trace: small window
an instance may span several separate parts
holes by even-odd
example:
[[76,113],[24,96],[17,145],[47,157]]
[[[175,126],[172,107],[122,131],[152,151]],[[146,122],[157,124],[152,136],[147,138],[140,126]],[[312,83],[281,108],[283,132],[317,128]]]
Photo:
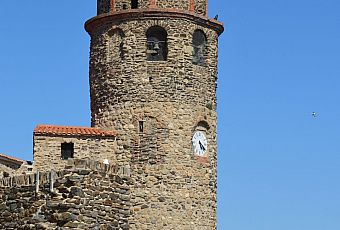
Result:
[[167,60],[167,52],[168,54],[167,45],[167,33],[163,28],[156,26],[149,28],[146,35],[147,35],[147,60],[150,61],[163,61]]
[[192,62],[197,65],[203,65],[205,61],[204,60],[205,51],[206,47],[206,37],[203,31],[199,30],[196,30],[193,35],[193,39],[192,43],[193,47],[193,57]]
[[144,121],[139,121],[139,131],[140,133],[144,133]]
[[72,143],[62,143],[61,146],[61,158],[62,160],[66,160],[70,158],[73,158],[74,156],[74,144]]
[[131,9],[137,9],[138,7],[138,0],[131,0]]
[[108,57],[112,60],[109,61],[117,61],[119,60],[118,57],[122,60],[124,60],[125,56],[124,41],[125,35],[123,31],[121,29],[117,28],[109,31],[108,34],[110,38],[108,42],[110,43],[108,45],[109,49],[109,53]]

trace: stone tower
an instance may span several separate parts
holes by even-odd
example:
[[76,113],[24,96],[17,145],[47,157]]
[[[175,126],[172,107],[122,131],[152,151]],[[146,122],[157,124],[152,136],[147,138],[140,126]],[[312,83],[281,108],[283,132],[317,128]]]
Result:
[[223,24],[215,20],[207,18],[207,0],[97,0],[97,16],[87,21],[85,27],[91,37],[90,68],[90,83],[92,126],[98,128],[117,131],[119,148],[116,153],[117,164],[127,166],[131,169],[133,184],[130,195],[131,214],[129,220],[129,229],[196,229],[200,230],[216,228],[216,169],[217,159],[216,94],[218,37],[223,31]]

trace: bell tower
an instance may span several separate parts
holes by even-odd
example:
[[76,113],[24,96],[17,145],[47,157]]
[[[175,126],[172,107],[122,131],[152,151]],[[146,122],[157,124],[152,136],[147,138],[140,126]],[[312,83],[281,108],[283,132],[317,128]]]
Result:
[[120,146],[116,153],[116,164],[130,166],[132,182],[128,205],[130,214],[129,221],[129,229],[190,229],[207,230],[216,229],[216,211],[217,145],[216,141],[217,131],[216,97],[218,38],[224,29],[222,23],[207,17],[208,0],[97,0],[97,16],[86,22],[85,27],[91,37],[90,58],[90,85],[92,126],[108,130],[117,130],[119,137],[118,142]]

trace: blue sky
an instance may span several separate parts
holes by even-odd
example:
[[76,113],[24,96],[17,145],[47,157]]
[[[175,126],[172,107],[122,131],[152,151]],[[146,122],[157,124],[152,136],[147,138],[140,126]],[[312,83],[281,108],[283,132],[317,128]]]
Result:
[[[225,32],[220,38],[218,95],[219,137],[218,230],[340,230],[340,224],[340,110],[339,106],[340,94],[340,0],[228,0],[224,1],[210,0],[209,12],[211,17],[219,14],[219,19],[225,23]],[[2,0],[0,4],[0,97],[1,113],[0,152],[26,159],[32,159],[32,133],[36,124],[45,123],[50,124],[90,126],[88,75],[89,37],[83,29],[83,22],[95,15],[96,1],[67,0],[51,1],[16,1]],[[310,114],[314,111],[318,113],[316,119]]]

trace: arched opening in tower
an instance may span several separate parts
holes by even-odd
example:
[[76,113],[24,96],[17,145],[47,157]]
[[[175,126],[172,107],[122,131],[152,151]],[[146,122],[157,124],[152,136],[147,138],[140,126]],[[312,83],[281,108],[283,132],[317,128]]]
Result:
[[193,47],[193,58],[192,62],[197,65],[204,65],[205,59],[204,61],[204,57],[206,52],[206,45],[207,41],[206,36],[203,31],[199,30],[195,30],[194,34],[193,35],[193,39],[192,43]]
[[166,61],[168,52],[167,45],[167,33],[165,29],[161,27],[157,26],[152,26],[154,27],[149,28],[146,34],[147,38],[147,60],[150,61]]

